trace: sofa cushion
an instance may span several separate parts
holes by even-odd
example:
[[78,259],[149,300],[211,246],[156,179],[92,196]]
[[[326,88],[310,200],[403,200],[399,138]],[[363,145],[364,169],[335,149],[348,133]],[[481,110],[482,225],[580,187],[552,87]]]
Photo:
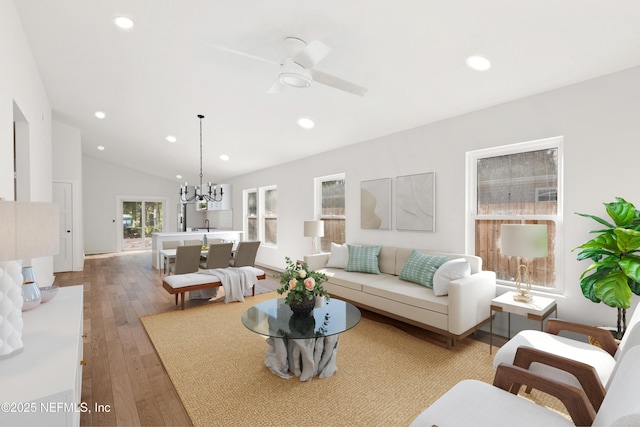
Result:
[[326,268],[328,269],[322,270],[328,277],[328,282],[343,287],[359,291],[363,291],[363,284],[367,284],[376,281],[381,280],[386,277],[394,277],[382,274],[380,275],[373,275],[368,273],[356,272],[351,272],[340,269]]
[[438,268],[447,261],[447,256],[432,256],[421,253],[415,250],[413,250],[402,271],[399,277],[402,280],[413,282],[433,289],[433,276]]
[[331,252],[326,267],[339,268],[346,268],[348,264],[349,254],[348,248],[346,244],[340,245],[331,242]]
[[379,269],[381,273],[391,274],[395,274],[396,252],[398,248],[387,246],[382,246],[378,259]]
[[[442,314],[448,314],[448,296],[438,297],[434,295],[433,290],[415,283],[400,280],[398,276],[382,275],[382,280],[371,281],[363,283],[362,288],[363,292],[368,294],[375,295],[382,298]],[[401,315],[403,313],[395,313]]]
[[347,245],[349,253],[348,265],[344,270],[349,271],[361,272],[375,274],[381,274],[378,265],[378,256],[382,246],[361,246]]
[[438,268],[433,276],[433,288],[435,296],[441,296],[448,295],[448,286],[450,281],[470,276],[470,264],[465,258],[457,258],[455,259],[449,260],[443,264]]

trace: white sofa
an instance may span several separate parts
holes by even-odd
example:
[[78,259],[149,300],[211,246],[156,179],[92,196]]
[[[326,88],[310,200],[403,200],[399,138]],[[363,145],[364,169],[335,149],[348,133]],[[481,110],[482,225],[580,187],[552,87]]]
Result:
[[381,274],[347,271],[343,268],[327,267],[328,262],[332,259],[330,265],[335,264],[333,259],[334,255],[325,253],[305,256],[304,260],[312,270],[322,270],[330,277],[324,286],[331,296],[346,300],[362,308],[388,316],[439,334],[446,338],[447,348],[455,345],[456,341],[466,337],[488,322],[490,317],[490,303],[496,293],[496,276],[494,272],[482,270],[482,261],[480,257],[470,255],[445,253],[422,250],[417,252],[434,256],[445,256],[449,259],[464,258],[469,264],[469,276],[447,281],[448,295],[436,296],[433,289],[419,284],[399,279],[399,277],[412,253],[412,249],[382,246],[378,256],[378,266]]

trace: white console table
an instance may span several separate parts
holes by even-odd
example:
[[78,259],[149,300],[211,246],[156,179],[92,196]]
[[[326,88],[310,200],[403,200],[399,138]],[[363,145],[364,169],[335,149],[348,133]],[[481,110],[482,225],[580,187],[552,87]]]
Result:
[[80,411],[93,409],[81,404],[81,392],[83,356],[83,285],[77,286],[61,287],[54,299],[31,310],[23,313],[23,351],[11,358],[0,360],[0,426],[80,426]]

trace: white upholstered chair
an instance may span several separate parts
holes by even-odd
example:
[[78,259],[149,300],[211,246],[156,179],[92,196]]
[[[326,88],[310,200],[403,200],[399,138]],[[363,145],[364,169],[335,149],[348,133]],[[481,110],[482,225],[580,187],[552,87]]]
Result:
[[[453,426],[473,427],[477,426],[508,427],[515,426],[548,427],[582,425],[605,426],[640,426],[640,401],[637,397],[637,386],[640,382],[640,345],[626,351],[613,375],[606,395],[599,410],[595,411],[588,400],[584,391],[555,380],[535,374],[520,367],[504,364],[498,366],[493,385],[474,380],[465,380],[454,386],[413,420],[410,427]],[[514,394],[522,384],[555,395],[565,405],[574,423],[553,411]]]
[[[627,351],[640,343],[640,310],[636,309],[628,324],[626,332],[618,347],[609,331],[600,328],[554,319],[548,321],[545,332],[534,330],[525,330],[518,333],[497,351],[493,364],[495,368],[502,363],[519,365],[527,368],[533,372],[585,390],[589,388],[589,395],[596,410],[609,387],[612,373],[616,367],[617,363]],[[563,359],[567,359],[579,362],[583,365],[584,371],[578,371],[573,374],[557,368],[551,364],[531,363],[529,355],[536,351],[558,356]],[[561,331],[566,331],[595,338],[602,348],[596,346],[589,343],[558,335]],[[519,348],[524,348],[520,355],[516,361],[516,354]],[[589,369],[594,374],[586,374]]]

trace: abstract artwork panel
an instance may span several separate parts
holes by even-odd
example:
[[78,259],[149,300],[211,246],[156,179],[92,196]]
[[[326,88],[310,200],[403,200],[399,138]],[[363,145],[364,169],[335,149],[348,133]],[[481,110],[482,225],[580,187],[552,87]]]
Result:
[[384,229],[389,230],[391,225],[391,178],[380,179],[365,181],[361,181],[361,228],[366,229]]
[[396,229],[400,230],[423,231],[435,231],[435,172],[421,174],[402,176],[396,178]]

